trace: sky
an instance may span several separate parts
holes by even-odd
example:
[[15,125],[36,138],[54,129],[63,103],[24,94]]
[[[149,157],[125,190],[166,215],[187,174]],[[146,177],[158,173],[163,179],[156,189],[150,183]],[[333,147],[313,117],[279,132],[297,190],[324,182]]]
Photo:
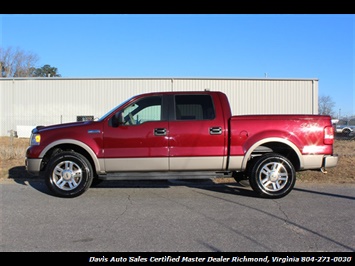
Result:
[[0,14],[0,47],[5,48],[12,47],[36,54],[39,59],[36,67],[41,67],[47,64],[58,69],[58,74],[67,78],[137,78],[181,77],[202,78],[282,78],[319,79],[318,96],[329,96],[334,103],[334,112],[341,116],[355,115],[354,62],[355,56],[355,14],[349,14]]

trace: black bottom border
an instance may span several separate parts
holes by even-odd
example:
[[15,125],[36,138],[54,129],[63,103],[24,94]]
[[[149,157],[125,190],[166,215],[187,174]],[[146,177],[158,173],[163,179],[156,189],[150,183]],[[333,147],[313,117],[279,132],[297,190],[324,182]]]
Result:
[[190,263],[258,263],[279,264],[312,263],[323,264],[338,263],[345,264],[354,263],[354,256],[355,252],[2,252],[1,257],[2,261],[10,261],[28,263],[28,262],[45,263],[76,263],[79,265],[87,265],[115,263],[183,263],[185,262]]

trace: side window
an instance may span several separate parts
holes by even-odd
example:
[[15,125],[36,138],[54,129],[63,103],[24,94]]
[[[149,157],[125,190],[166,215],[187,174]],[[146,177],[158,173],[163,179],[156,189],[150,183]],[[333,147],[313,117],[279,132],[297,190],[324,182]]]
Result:
[[336,124],[342,126],[346,126],[347,125],[347,121],[345,120],[338,120],[340,121]]
[[125,108],[122,113],[123,119],[123,125],[136,125],[141,124],[145,122],[152,121],[160,121],[162,116],[161,113],[162,100],[160,96],[152,96],[154,97],[149,97],[139,100]]
[[215,113],[213,103],[210,95],[175,95],[175,114],[176,120],[211,120],[215,118]]

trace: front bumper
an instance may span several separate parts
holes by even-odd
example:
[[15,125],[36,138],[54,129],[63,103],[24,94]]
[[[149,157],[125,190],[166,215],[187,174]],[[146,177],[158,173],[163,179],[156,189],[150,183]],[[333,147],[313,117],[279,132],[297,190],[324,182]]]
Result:
[[41,166],[42,159],[27,158],[26,157],[25,162],[26,171],[30,173],[31,174],[35,175],[39,175],[40,170]]

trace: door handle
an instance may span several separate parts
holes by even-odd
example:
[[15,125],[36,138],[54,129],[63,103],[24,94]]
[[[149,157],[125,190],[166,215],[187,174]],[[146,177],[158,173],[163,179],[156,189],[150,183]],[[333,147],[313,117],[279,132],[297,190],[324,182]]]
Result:
[[154,135],[157,136],[164,136],[168,133],[167,132],[165,128],[155,128],[154,131]]
[[218,135],[222,134],[222,128],[220,127],[211,127],[209,131],[210,133],[210,135]]

